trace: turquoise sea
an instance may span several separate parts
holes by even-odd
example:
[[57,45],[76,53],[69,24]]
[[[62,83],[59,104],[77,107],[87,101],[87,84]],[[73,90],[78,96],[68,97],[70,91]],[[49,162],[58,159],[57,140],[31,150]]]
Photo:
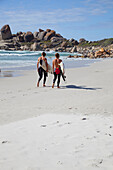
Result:
[[[42,51],[10,51],[0,50],[0,69],[3,71],[9,71],[14,70],[12,71],[25,70],[36,69],[37,61],[38,57],[40,57],[42,52]],[[82,67],[90,65],[90,64],[101,60],[99,59],[88,59],[76,58],[78,59],[71,58],[67,58],[67,56],[71,55],[75,55],[71,53],[61,52],[59,54],[65,65],[65,68],[71,68]],[[55,53],[57,53],[52,51],[50,52],[46,52],[47,55],[46,56],[49,64],[52,64],[52,61],[55,57]],[[80,55],[79,53],[78,55]]]

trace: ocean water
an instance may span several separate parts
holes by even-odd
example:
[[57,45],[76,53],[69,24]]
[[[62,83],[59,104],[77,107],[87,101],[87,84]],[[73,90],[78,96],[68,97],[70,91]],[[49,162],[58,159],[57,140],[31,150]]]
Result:
[[[20,70],[25,70],[36,69],[37,61],[38,59],[41,55],[42,51],[34,51],[36,52],[30,51],[9,51],[1,50],[0,53],[0,69],[4,71],[8,71],[15,70],[15,71]],[[63,61],[65,65],[65,68],[71,68],[82,67],[90,65],[90,64],[96,62],[101,60],[99,59],[88,59],[76,58],[78,59],[71,58],[67,58],[67,56],[77,54],[75,53],[71,54],[73,53],[60,52],[60,57]],[[46,52],[46,57],[48,61],[48,63],[52,65],[52,61],[55,57],[55,53],[57,53],[52,51],[50,52]],[[78,55],[80,55],[79,53]]]

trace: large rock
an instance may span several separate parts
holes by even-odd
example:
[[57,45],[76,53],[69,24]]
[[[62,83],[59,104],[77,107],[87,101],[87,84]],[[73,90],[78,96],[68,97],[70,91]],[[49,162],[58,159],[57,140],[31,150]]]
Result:
[[72,38],[68,40],[70,41],[69,42],[73,45],[78,45],[79,44],[78,41]]
[[24,42],[24,35],[19,35],[18,38],[19,43],[20,42]]
[[36,38],[37,38],[39,33],[40,32],[34,32],[33,34],[35,39]]
[[43,32],[45,31],[39,28],[39,32]]
[[31,45],[31,49],[32,51],[36,51],[40,50],[40,45],[39,44],[35,42],[35,43]]
[[56,51],[62,52],[66,49],[65,48],[59,47],[55,49],[58,50]]
[[41,32],[39,32],[38,35],[38,37],[36,37],[40,40],[44,40],[44,36],[48,33],[45,31]]
[[1,41],[0,42],[0,49],[3,50],[8,50],[9,48],[6,43],[5,43]]
[[52,43],[57,42],[63,42],[63,39],[59,37],[52,37],[51,40]]
[[67,41],[63,41],[61,45],[61,47],[67,47]]
[[63,38],[64,37],[59,34],[55,34],[56,38],[57,37]]
[[110,56],[110,52],[106,50],[103,48],[102,48],[98,51],[96,51],[94,55],[95,55],[95,58],[106,58]]
[[72,44],[77,45],[79,44],[77,40],[76,40],[72,42]]
[[71,42],[71,44],[74,40],[75,41],[72,37],[70,40],[69,38],[69,42]]
[[82,43],[87,41],[83,38],[81,38],[80,40],[79,38],[79,43]]
[[46,41],[51,39],[51,38],[55,36],[55,31],[53,30],[49,31],[51,32],[47,32],[46,37],[45,35],[44,40],[46,40]]
[[77,52],[77,50],[76,46],[74,46],[71,51],[71,53]]
[[31,32],[27,32],[24,36],[24,38],[25,42],[29,42],[33,40],[34,38],[33,33]]
[[17,47],[21,47],[21,44],[18,42],[14,42],[14,46]]
[[26,44],[25,46],[21,46],[20,49],[23,50],[30,50],[30,49]]
[[71,52],[72,49],[70,48],[66,48],[66,52]]
[[46,29],[46,32],[51,32],[51,29]]
[[20,31],[19,33],[18,31],[16,35],[18,36],[24,33]]
[[1,30],[0,33],[0,42],[2,39]]
[[6,39],[10,39],[12,36],[11,30],[9,26],[10,25],[4,25],[1,29],[1,39],[6,40]]

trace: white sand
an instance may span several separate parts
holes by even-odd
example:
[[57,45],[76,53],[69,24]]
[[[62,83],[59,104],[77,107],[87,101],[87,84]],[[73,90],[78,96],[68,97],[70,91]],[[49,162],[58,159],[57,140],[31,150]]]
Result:
[[[52,76],[49,76],[46,88],[40,87],[41,88],[36,88],[36,71],[26,71],[24,76],[9,78],[1,78],[0,81],[0,170],[77,170],[91,170],[95,169],[108,170],[113,170],[113,59],[109,59],[91,65],[90,67],[80,68],[66,70],[67,80],[67,85],[62,80],[61,85],[61,89],[51,88],[52,80]],[[82,119],[86,117],[86,121]]]

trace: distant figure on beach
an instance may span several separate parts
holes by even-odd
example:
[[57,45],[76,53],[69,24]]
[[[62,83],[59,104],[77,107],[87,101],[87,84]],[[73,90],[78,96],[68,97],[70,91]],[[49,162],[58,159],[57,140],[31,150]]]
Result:
[[[39,87],[40,80],[42,79],[44,73],[43,87],[45,87],[46,79],[46,78],[48,74],[47,71],[48,73],[48,65],[46,57],[45,59],[46,53],[44,52],[42,52],[42,56],[38,58],[37,66],[37,70],[39,75],[39,78],[37,83],[37,87]],[[42,63],[45,62],[46,70],[46,72],[42,67]]]
[[52,64],[54,76],[52,88],[54,88],[54,84],[55,84],[57,78],[58,78],[57,83],[57,88],[60,88],[59,84],[60,84],[61,70],[60,65],[59,65],[62,61],[62,60],[58,58],[60,57],[59,53],[56,53],[55,56],[56,57],[53,61]]

